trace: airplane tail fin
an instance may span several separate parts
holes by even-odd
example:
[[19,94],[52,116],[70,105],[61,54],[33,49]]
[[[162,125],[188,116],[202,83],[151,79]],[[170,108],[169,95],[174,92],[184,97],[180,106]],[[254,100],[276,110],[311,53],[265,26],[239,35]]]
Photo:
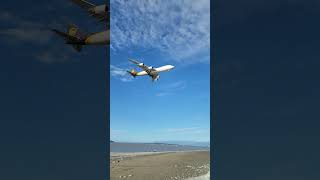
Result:
[[72,45],[73,48],[79,52],[82,50],[82,45],[84,45],[84,38],[81,32],[80,32],[78,27],[74,25],[69,25],[66,33],[58,30],[56,29],[52,29],[53,33],[54,32],[61,37],[65,39],[66,43]]
[[138,76],[137,75],[137,71],[136,71],[133,69],[129,71],[126,71],[134,77]]

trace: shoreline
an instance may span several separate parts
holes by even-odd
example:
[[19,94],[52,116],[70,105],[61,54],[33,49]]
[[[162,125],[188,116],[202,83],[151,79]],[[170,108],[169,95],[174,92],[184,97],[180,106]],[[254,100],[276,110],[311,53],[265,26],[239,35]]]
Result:
[[151,152],[110,152],[110,157],[123,156],[135,156],[152,155],[157,154],[172,153],[189,152],[206,152],[209,150],[186,150],[184,151],[167,151]]

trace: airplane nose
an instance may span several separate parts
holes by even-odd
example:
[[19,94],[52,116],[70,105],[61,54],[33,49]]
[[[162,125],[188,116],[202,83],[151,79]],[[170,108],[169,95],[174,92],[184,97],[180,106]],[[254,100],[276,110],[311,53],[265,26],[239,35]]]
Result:
[[172,69],[176,67],[175,66],[171,66]]

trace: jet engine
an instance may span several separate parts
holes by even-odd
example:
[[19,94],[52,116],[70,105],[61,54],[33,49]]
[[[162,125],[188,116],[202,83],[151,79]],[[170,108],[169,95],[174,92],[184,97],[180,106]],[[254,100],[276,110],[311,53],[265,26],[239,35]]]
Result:
[[108,12],[109,11],[108,6],[104,5],[98,5],[100,6],[95,6],[95,7],[90,9],[89,11],[95,14],[103,14]]
[[140,63],[137,65],[141,66],[144,66],[144,63]]
[[157,75],[155,79],[153,80],[156,81],[159,79],[160,75]]
[[151,67],[148,67],[148,69],[153,69],[153,66],[149,66]]

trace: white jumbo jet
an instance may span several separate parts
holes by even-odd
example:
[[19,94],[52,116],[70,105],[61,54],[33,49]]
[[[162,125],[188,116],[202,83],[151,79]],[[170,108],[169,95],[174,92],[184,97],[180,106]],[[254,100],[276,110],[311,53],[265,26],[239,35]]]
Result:
[[84,0],[71,0],[71,1],[87,11],[89,15],[98,19],[98,21],[106,23],[107,27],[106,31],[99,32],[85,35],[80,32],[78,27],[74,25],[70,25],[68,28],[66,33],[55,29],[52,29],[53,33],[54,32],[65,39],[66,43],[72,45],[74,49],[78,50],[76,51],[81,51],[83,45],[109,45],[110,43],[110,36],[109,19],[109,14],[110,14],[108,6],[106,4],[100,5],[97,6],[91,3]]
[[159,72],[168,71],[172,70],[175,67],[172,65],[167,65],[156,68],[155,68],[151,66],[147,66],[142,63],[132,59],[128,59],[142,69],[143,71],[138,72],[133,69],[129,71],[126,72],[130,73],[133,77],[139,76],[148,75],[152,78],[152,81],[157,81],[159,78],[160,77]]

